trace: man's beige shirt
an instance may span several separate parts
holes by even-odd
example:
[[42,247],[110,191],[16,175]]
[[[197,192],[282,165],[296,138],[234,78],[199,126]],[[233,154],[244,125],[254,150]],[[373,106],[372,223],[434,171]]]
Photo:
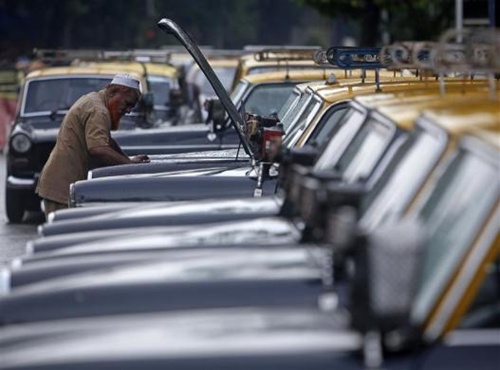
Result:
[[69,202],[69,188],[71,183],[85,179],[90,168],[91,158],[89,150],[94,147],[109,145],[111,126],[111,120],[109,112],[106,106],[104,90],[93,92],[83,96],[75,102],[63,120],[58,134],[56,143],[41,173],[36,191],[42,198],[65,204]]

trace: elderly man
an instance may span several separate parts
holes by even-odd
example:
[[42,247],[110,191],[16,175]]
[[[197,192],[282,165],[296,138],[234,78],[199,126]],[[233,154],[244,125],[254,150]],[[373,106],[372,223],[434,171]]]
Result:
[[119,128],[120,118],[131,111],[141,97],[139,80],[127,74],[118,74],[113,79],[103,90],[84,95],[74,103],[62,122],[55,146],[41,173],[36,191],[43,199],[45,215],[56,210],[68,207],[69,193],[69,184],[86,178],[88,172],[91,167],[148,162],[149,158],[145,155],[136,156],[131,159],[123,153],[119,146],[110,136],[110,132]]

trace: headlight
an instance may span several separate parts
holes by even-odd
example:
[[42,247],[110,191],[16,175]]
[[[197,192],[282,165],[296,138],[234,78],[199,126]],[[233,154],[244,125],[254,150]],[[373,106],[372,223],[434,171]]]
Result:
[[31,149],[32,143],[28,136],[27,136],[23,134],[17,134],[12,137],[11,141],[11,145],[14,150],[19,153],[25,153],[29,151]]
[[2,268],[0,271],[0,296],[7,295],[10,291],[11,280],[11,276],[10,271],[6,268]]

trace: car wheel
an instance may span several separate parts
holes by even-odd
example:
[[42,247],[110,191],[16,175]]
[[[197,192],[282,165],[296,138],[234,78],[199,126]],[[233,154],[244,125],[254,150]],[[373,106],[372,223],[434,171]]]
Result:
[[25,205],[23,200],[21,196],[17,192],[6,190],[6,211],[7,217],[10,223],[20,223],[22,222],[25,210]]

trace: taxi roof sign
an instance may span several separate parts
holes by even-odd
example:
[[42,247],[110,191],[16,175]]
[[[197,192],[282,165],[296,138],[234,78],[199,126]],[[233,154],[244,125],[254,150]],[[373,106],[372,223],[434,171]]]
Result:
[[367,47],[363,48],[353,47],[331,47],[326,52],[326,59],[332,64],[344,69],[380,69],[385,67],[380,60],[380,55],[381,47]]

